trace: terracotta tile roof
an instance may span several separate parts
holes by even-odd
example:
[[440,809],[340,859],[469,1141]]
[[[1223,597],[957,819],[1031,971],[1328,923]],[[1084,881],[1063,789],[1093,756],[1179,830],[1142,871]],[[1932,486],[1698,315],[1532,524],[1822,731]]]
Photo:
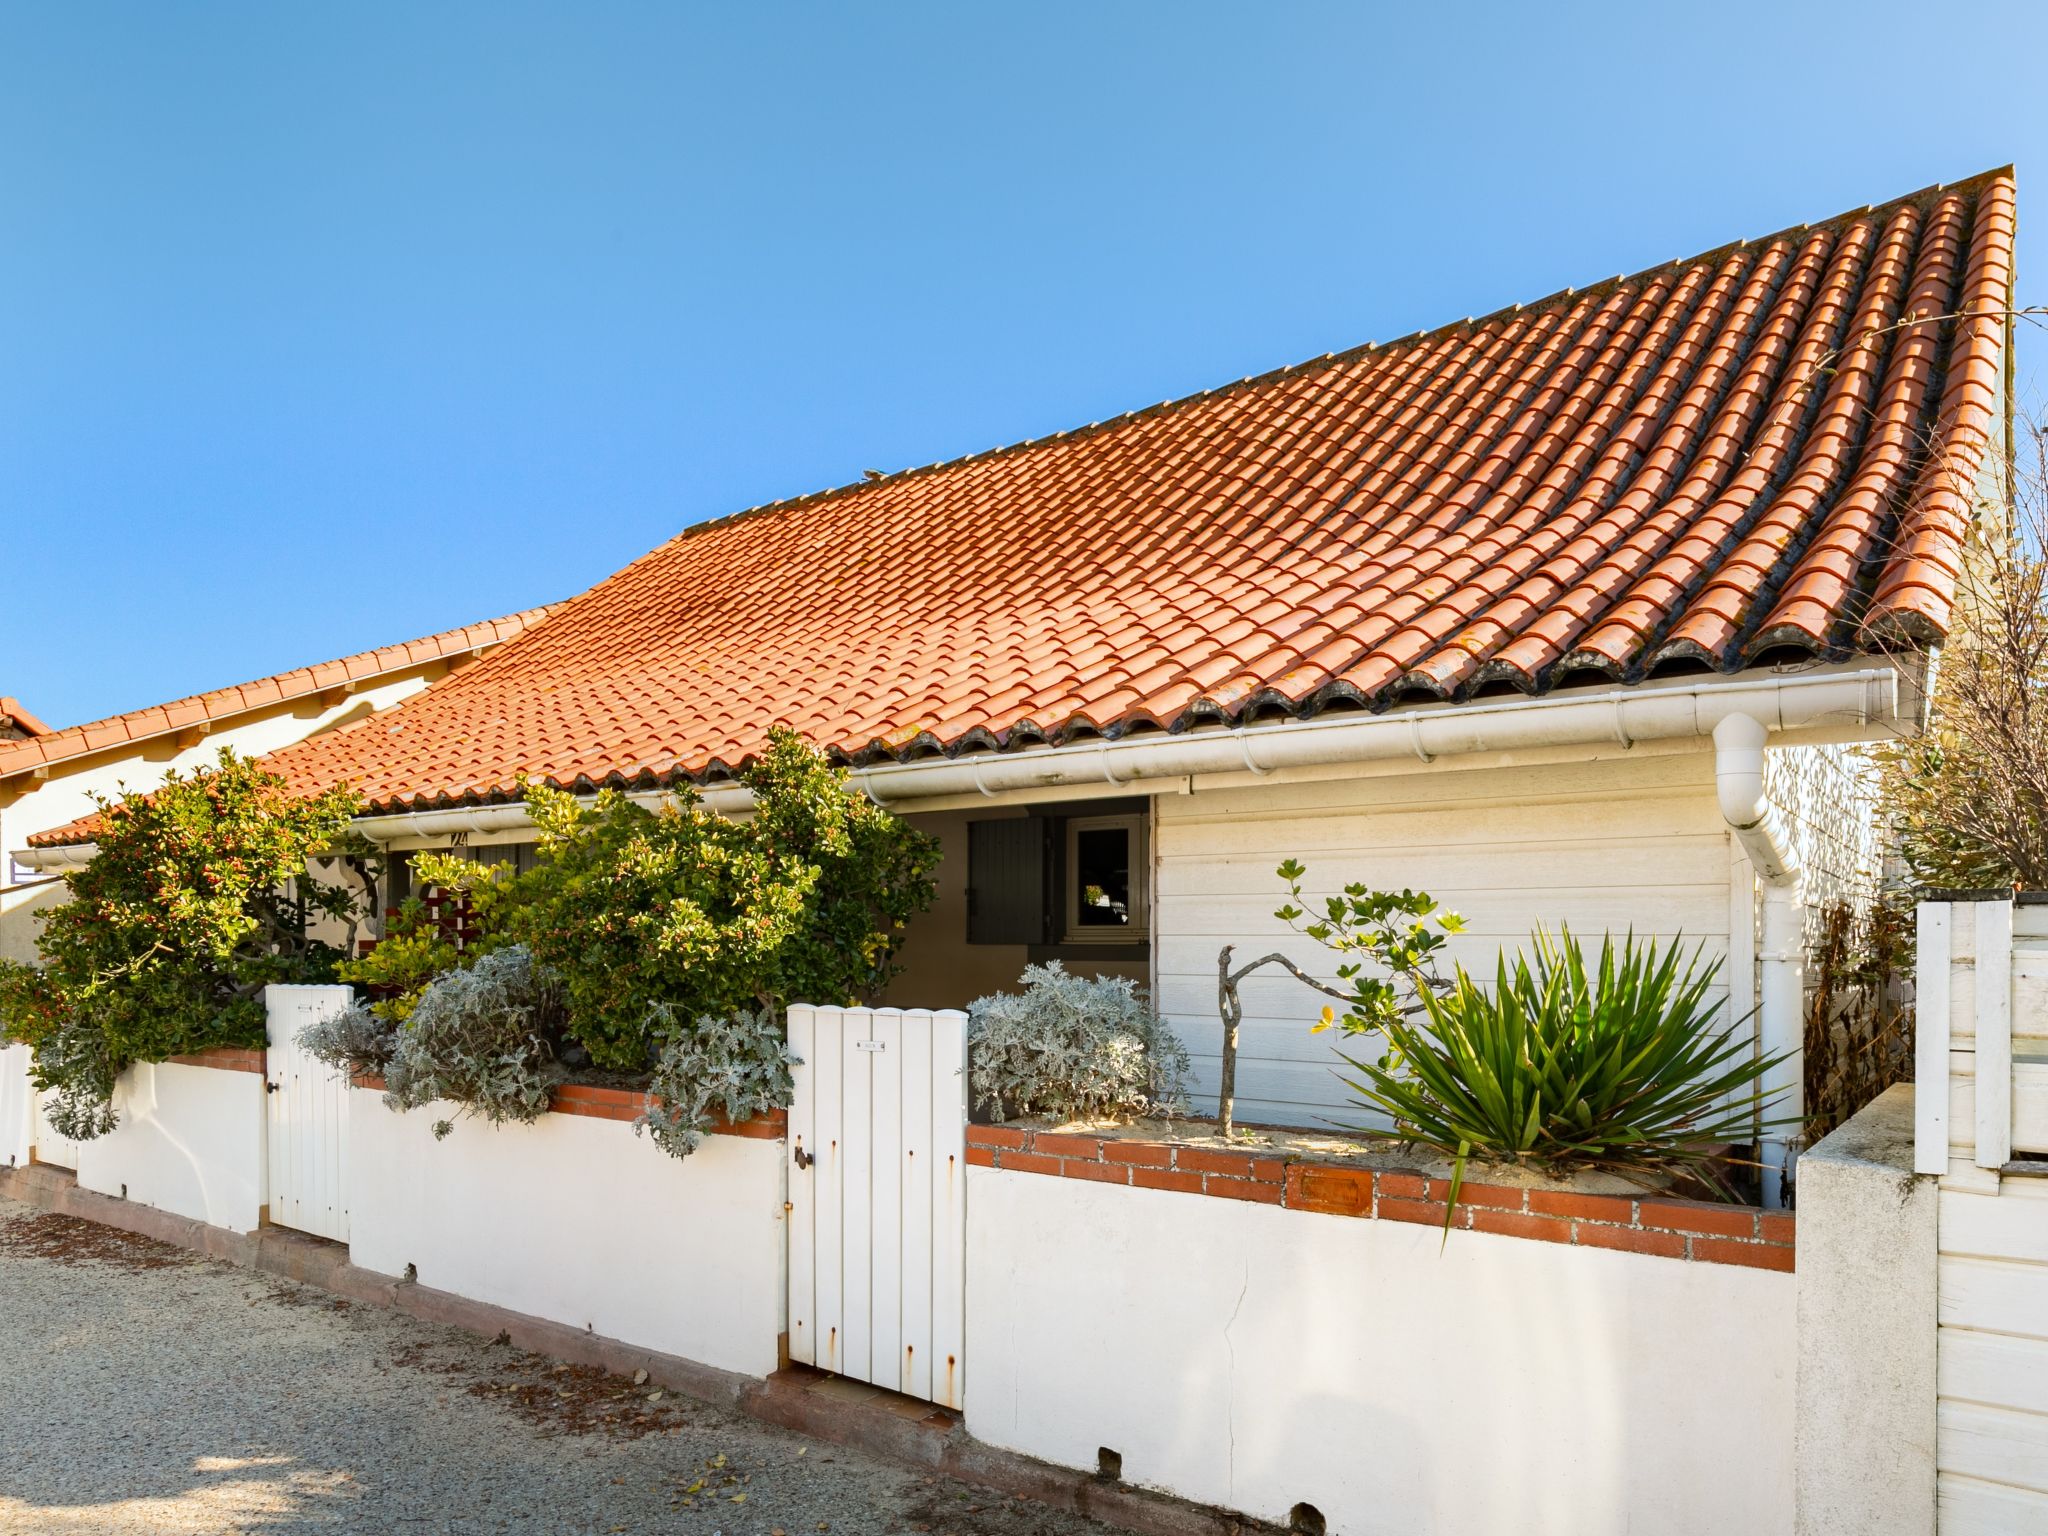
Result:
[[1836,658],[1883,643],[1933,641],[1947,626],[1973,481],[2000,426],[2016,203],[2010,172],[2001,172],[1388,345],[1372,345],[1058,436],[756,509],[686,530],[474,667],[392,711],[278,753],[272,761],[308,786],[353,779],[376,808],[422,807],[512,796],[520,774],[561,785],[649,784],[736,766],[782,723],[854,760],[1034,742],[1506,689],[1539,693],[1586,671],[1625,681],[1674,670],[1733,669],[1788,653]]
[[14,696],[0,696],[0,729],[9,729],[27,737],[43,736],[50,733],[51,728],[30,712]]
[[[555,605],[530,610],[135,711],[59,730],[43,726],[26,740],[0,742],[0,779],[84,755],[226,720],[240,714],[336,688],[372,683],[385,675],[501,644],[554,611]],[[0,700],[0,710],[13,710],[13,700]]]

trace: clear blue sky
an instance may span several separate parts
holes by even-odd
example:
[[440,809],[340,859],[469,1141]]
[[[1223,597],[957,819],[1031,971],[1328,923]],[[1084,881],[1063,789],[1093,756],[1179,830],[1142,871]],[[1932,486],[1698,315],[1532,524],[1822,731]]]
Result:
[[57,725],[92,718],[572,594],[699,518],[1074,425],[1312,355],[1445,322],[2018,161],[2024,303],[2048,300],[2048,241],[2028,239],[2048,156],[2048,105],[2024,72],[2048,53],[2048,6],[1779,3],[1753,6],[977,5],[886,6],[6,4],[0,16],[0,686]]

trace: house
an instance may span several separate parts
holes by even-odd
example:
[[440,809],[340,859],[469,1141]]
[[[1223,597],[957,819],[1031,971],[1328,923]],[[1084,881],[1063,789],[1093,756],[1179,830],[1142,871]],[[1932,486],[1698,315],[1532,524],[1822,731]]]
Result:
[[75,823],[95,810],[95,798],[153,786],[170,773],[213,762],[223,747],[254,757],[392,706],[507,641],[549,612],[543,607],[60,730],[43,724],[11,698],[0,698],[0,957],[31,958],[36,938],[32,912],[60,894],[49,876],[64,867],[59,854],[25,860],[32,838]]
[[[1481,964],[1538,926],[1686,937],[1721,959],[1733,1016],[1755,1015],[1765,1048],[1798,1047],[1802,1017],[1801,928],[1811,910],[1868,882],[1876,862],[1870,789],[1855,748],[1919,726],[1930,661],[1948,631],[1977,500],[1995,495],[2007,437],[2015,185],[2003,170],[1385,344],[1370,344],[1050,437],[779,502],[693,526],[459,672],[382,712],[278,749],[268,761],[307,789],[353,780],[367,801],[362,829],[394,850],[529,842],[519,781],[651,795],[692,783],[719,807],[744,802],[731,774],[781,724],[843,758],[860,788],[937,836],[945,850],[937,904],[910,928],[891,1002],[952,1007],[1007,984],[1034,958],[1146,980],[1214,1092],[1220,946],[1278,947],[1327,973],[1331,959],[1278,921],[1281,860],[1302,859],[1315,892],[1354,882],[1428,890],[1468,919],[1454,955]],[[1299,985],[1262,977],[1247,984],[1239,1116],[1309,1125],[1353,1114]],[[42,868],[80,855],[76,828],[31,840]]]

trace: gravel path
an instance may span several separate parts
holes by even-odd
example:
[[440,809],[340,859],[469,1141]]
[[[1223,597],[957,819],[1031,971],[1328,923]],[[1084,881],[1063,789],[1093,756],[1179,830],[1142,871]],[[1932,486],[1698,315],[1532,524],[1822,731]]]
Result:
[[1030,1536],[1100,1536],[1105,1526],[918,1473],[582,1367],[572,1367],[97,1226],[0,1200],[0,1533],[282,1532],[559,1533],[676,1532],[752,1536],[919,1532]]

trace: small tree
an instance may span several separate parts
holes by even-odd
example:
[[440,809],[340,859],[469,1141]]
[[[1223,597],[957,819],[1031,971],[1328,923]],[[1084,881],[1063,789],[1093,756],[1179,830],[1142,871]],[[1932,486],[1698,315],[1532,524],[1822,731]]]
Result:
[[[1426,893],[1377,891],[1356,882],[1323,902],[1322,916],[1310,918],[1303,886],[1307,869],[1291,858],[1276,871],[1289,887],[1289,901],[1274,914],[1282,921],[1345,958],[1336,968],[1341,987],[1321,981],[1278,951],[1233,968],[1234,946],[1225,945],[1218,956],[1219,1009],[1223,1030],[1219,1077],[1219,1134],[1227,1139],[1234,1131],[1235,1071],[1243,1009],[1240,986],[1251,974],[1268,965],[1283,969],[1311,988],[1345,1007],[1341,1018],[1346,1034],[1382,1029],[1421,1006],[1412,996],[1405,1004],[1401,993],[1440,985],[1433,956],[1464,923],[1459,914],[1443,911]],[[1337,1008],[1326,1005],[1312,1032],[1324,1032],[1339,1023]]]
[[[114,1081],[129,1064],[226,1045],[262,1045],[266,1033],[262,989],[267,983],[329,981],[375,897],[375,863],[348,828],[358,800],[346,787],[308,799],[294,794],[283,779],[224,749],[216,766],[168,776],[157,789],[101,801],[95,858],[71,878],[71,896],[44,914],[40,968],[0,961],[0,1030],[33,1048],[36,1085],[58,1095],[57,1129],[84,1140],[113,1128],[109,1102]],[[337,852],[354,872],[354,883],[328,883],[309,872],[309,858]],[[316,931],[325,919],[343,925],[341,943],[324,941]]]
[[1943,888],[2048,888],[2048,564],[2041,535],[2048,524],[2048,429],[2029,423],[2009,474],[2010,509],[2004,516],[1982,518],[1961,575],[1951,635],[1937,662],[1928,734],[1888,746],[1878,753],[1885,799],[1899,833],[1902,853],[1916,880]]

